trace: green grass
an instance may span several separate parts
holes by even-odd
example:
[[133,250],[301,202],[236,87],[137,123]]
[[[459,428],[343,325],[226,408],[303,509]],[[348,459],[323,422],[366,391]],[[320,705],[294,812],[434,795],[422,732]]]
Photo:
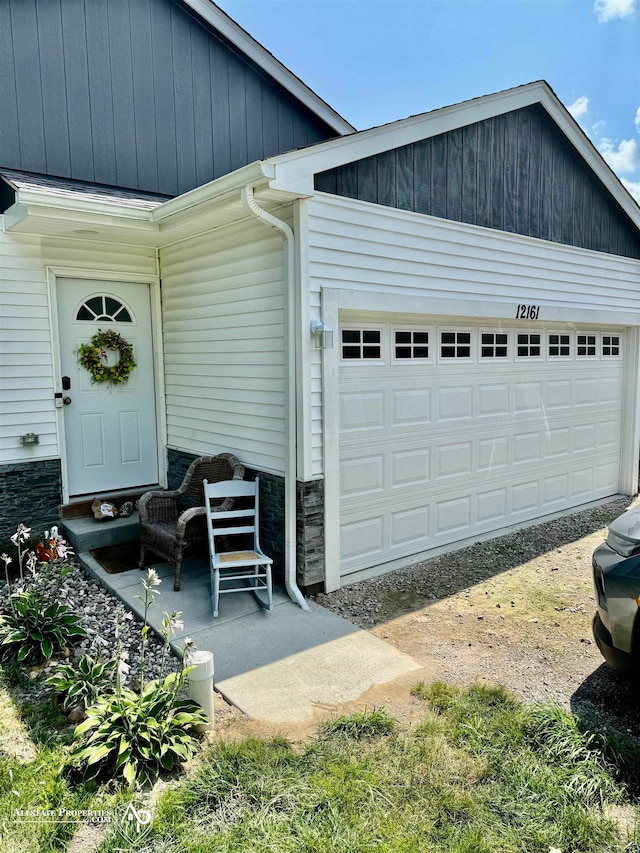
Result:
[[[0,852],[5,853],[51,853],[65,850],[79,825],[78,821],[65,822],[58,817],[46,823],[41,817],[31,821],[22,820],[15,810],[66,811],[110,808],[117,798],[105,791],[92,791],[86,786],[71,788],[60,773],[66,747],[71,741],[74,732],[51,699],[29,698],[28,691],[23,690],[27,678],[15,667],[9,674],[5,671],[0,682]],[[21,701],[13,700],[20,693]]]
[[[407,730],[379,709],[341,718],[321,727],[316,737],[302,746],[280,739],[248,739],[238,743],[220,742],[206,751],[193,774],[167,791],[158,804],[152,835],[139,848],[147,853],[208,853],[218,851],[250,853],[517,853],[547,853],[552,846],[568,853],[639,853],[640,833],[622,829],[609,815],[614,807],[639,816],[635,798],[637,753],[625,739],[609,740],[581,731],[578,719],[554,707],[522,705],[504,690],[478,686],[463,691],[443,684],[420,685],[412,693],[424,703],[423,721]],[[117,841],[104,841],[98,853],[116,853]]]
[[[419,723],[404,727],[382,709],[373,709],[325,722],[311,740],[298,745],[281,738],[218,742],[204,750],[187,777],[171,781],[156,807],[153,828],[137,842],[125,842],[117,830],[100,842],[94,853],[116,853],[124,849],[144,853],[406,853],[548,853],[551,847],[566,853],[640,853],[640,764],[636,742],[618,733],[607,736],[586,732],[577,717],[555,706],[521,704],[504,689],[477,686],[463,690],[441,683],[417,684],[411,692],[423,709]],[[29,699],[23,675],[13,672],[13,682],[0,683],[0,852],[5,853],[50,853],[67,850],[79,823],[17,823],[15,809],[112,810],[129,800],[105,788],[71,787],[59,771],[73,732],[51,700]],[[11,749],[22,741],[29,749]]]

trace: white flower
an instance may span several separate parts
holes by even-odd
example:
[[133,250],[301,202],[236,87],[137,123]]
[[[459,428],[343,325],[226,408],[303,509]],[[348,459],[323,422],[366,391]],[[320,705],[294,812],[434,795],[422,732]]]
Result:
[[161,585],[161,581],[155,568],[151,567],[148,570],[147,582],[149,586],[153,587]]
[[36,567],[38,562],[36,554],[33,552],[29,552],[26,563],[27,564],[27,568],[32,574],[34,578],[37,577]]
[[194,640],[188,636],[184,638],[184,644],[183,657],[184,661],[188,666],[192,660],[192,655],[196,648]]
[[184,622],[182,618],[182,611],[174,611],[169,618],[168,625],[171,634],[175,636],[176,631],[184,629]]
[[5,566],[7,566],[12,562],[12,558],[7,554],[3,553],[0,557],[5,564]]
[[130,666],[126,663],[125,658],[126,653],[123,652],[118,662],[118,674],[121,679],[125,680],[130,670]]
[[11,542],[16,546],[20,543],[24,543],[29,539],[31,528],[27,528],[24,524],[20,523],[15,534],[10,537]]

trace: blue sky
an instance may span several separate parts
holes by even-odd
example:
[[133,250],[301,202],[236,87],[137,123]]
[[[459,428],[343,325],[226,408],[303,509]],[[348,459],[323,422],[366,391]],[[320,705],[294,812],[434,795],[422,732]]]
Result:
[[363,129],[457,102],[545,78],[635,198],[640,202],[640,0],[217,0],[220,7],[354,126]]

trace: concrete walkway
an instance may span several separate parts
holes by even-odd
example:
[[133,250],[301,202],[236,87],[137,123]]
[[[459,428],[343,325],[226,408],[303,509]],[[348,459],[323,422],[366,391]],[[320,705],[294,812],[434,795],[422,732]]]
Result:
[[[188,636],[194,640],[197,648],[214,652],[215,688],[232,704],[251,717],[276,722],[300,722],[313,715],[316,709],[354,700],[374,685],[386,683],[420,667],[414,659],[342,618],[312,602],[309,611],[304,611],[290,600],[283,588],[274,588],[274,609],[270,613],[261,608],[251,593],[221,595],[219,618],[212,617],[208,560],[201,558],[183,563],[181,592],[173,592],[173,571],[169,564],[154,565],[162,582],[156,602],[149,612],[150,625],[158,630],[165,611],[182,610],[185,627],[172,644],[177,652],[182,650],[181,640]],[[86,570],[117,596],[137,615],[142,616],[142,603],[136,598],[142,591],[140,582],[145,574],[136,569],[118,574],[109,574],[86,552],[77,554]]]

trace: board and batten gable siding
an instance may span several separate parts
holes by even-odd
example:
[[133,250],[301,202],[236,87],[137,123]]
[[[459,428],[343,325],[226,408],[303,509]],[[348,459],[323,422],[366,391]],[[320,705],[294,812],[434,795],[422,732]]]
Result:
[[640,237],[637,230],[548,116],[541,105],[536,104],[317,174],[314,181],[316,190],[341,196],[593,250],[640,259]]
[[256,160],[333,137],[335,132],[277,83],[273,81],[177,0],[2,0],[0,14],[0,167],[171,195],[180,194]]
[[[304,203],[308,211],[310,316],[322,316],[322,292],[334,289],[371,294],[379,310],[401,311],[405,297],[413,297],[423,318],[434,312],[429,300],[438,299],[459,306],[449,312],[465,318],[480,315],[480,302],[503,303],[506,317],[515,317],[515,306],[524,302],[541,305],[541,317],[555,309],[593,308],[627,313],[630,324],[640,320],[640,261],[577,248],[330,195],[318,195]],[[310,373],[312,416],[312,469],[314,477],[324,474],[322,441],[323,417],[321,350],[311,349]],[[340,346],[336,330],[336,349]]]
[[[156,276],[155,252],[151,249],[62,239],[51,240],[2,233],[0,216],[0,398],[2,402],[2,417],[0,421],[0,464],[54,458],[60,456],[54,395],[58,388],[58,378],[54,376],[54,365],[52,348],[51,307],[48,294],[47,267],[85,270],[96,270]],[[39,444],[26,448],[21,445],[20,436],[31,431],[39,435]]]
[[[227,451],[235,453],[246,465],[276,473],[284,471],[284,254],[282,237],[272,229],[252,220],[188,239],[161,251],[163,328],[168,447],[197,455]],[[277,216],[290,222],[290,213],[278,211]]]

